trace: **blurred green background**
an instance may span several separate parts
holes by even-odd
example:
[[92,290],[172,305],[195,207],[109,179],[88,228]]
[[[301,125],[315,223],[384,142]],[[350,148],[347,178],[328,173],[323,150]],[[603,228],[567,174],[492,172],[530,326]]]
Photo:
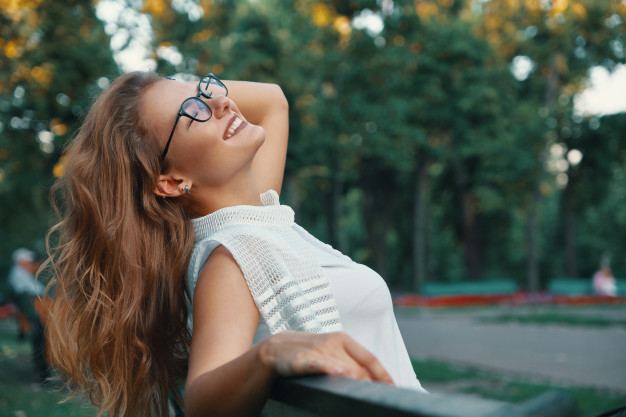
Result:
[[395,291],[419,291],[423,282],[501,279],[514,279],[522,289],[540,290],[551,277],[590,277],[604,254],[612,255],[614,275],[626,277],[626,219],[626,147],[623,143],[626,115],[585,114],[575,103],[577,95],[585,88],[590,70],[623,68],[626,3],[621,0],[422,0],[418,1],[364,0],[341,1],[115,0],[89,1],[0,0],[0,277],[7,276],[12,251],[21,245],[43,251],[44,234],[54,220],[48,202],[48,190],[55,176],[62,175],[62,152],[92,100],[119,73],[135,68],[153,69],[164,75],[214,73],[224,78],[274,82],[282,86],[290,103],[290,143],[282,201],[295,207],[299,222],[323,240],[379,271]]
[[[299,223],[323,240],[378,271],[394,291],[421,292],[426,283],[512,280],[523,290],[538,291],[556,277],[590,278],[604,256],[612,257],[614,276],[626,277],[626,165],[626,113],[589,112],[580,98],[593,73],[625,71],[626,0],[323,0],[319,1],[239,0],[0,0],[0,291],[11,264],[11,252],[19,246],[44,251],[44,235],[55,219],[48,202],[49,187],[63,171],[63,151],[93,99],[120,73],[135,69],[152,69],[163,75],[214,73],[222,78],[272,82],[281,85],[290,103],[290,144],[281,201],[294,207]],[[0,408],[16,415],[92,415],[94,409],[72,403],[62,407],[30,374],[29,343],[17,341],[14,320],[0,322]],[[416,358],[418,374],[425,385],[461,392],[474,392],[512,402],[555,387],[544,381],[508,380],[481,370]],[[590,388],[572,388],[585,416],[625,403],[624,394]],[[626,91],[614,90],[613,97],[626,95]],[[620,332],[624,322],[612,323]]]

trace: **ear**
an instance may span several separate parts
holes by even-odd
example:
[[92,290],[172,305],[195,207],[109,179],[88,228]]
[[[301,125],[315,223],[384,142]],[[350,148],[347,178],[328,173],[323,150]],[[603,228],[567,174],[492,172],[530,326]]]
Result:
[[[157,180],[157,184],[154,192],[157,196],[166,197],[178,197],[185,193],[182,183],[186,182],[181,178],[176,178],[169,174],[160,174]],[[185,184],[189,186],[191,184]]]

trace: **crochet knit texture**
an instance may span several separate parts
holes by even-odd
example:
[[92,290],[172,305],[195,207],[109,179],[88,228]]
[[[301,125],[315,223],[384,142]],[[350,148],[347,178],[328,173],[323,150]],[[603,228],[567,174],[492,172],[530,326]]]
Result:
[[195,229],[196,242],[188,270],[188,277],[192,295],[200,272],[212,252],[217,246],[222,245],[231,253],[242,271],[251,294],[269,329],[272,334],[287,330],[293,330],[317,333],[341,331],[342,327],[336,304],[328,282],[319,263],[309,245],[314,245],[343,256],[329,246],[322,243],[294,223],[294,211],[286,205],[279,205],[277,192],[270,190],[260,196],[264,206],[240,206],[228,207],[192,221]]

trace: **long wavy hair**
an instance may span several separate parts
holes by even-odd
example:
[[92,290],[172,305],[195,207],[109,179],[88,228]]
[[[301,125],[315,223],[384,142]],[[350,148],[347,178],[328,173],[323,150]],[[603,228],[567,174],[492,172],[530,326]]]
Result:
[[96,100],[67,151],[63,177],[54,184],[51,196],[59,221],[48,233],[48,267],[53,277],[49,287],[54,298],[47,327],[50,356],[61,377],[72,392],[83,391],[102,414],[107,413],[112,417],[127,416],[168,415],[168,393],[176,393],[186,374],[190,332],[187,326],[189,295],[185,279],[194,239],[189,213],[177,199],[163,199],[154,194],[158,175],[168,169],[160,161],[161,150],[155,132],[143,123],[141,117],[142,93],[160,78],[154,74],[138,72],[120,76]]

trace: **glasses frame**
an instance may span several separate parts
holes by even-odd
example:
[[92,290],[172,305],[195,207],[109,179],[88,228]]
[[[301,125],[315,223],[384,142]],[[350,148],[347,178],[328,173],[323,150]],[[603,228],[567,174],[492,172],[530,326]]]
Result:
[[[182,115],[188,117],[195,121],[205,122],[211,119],[212,115],[212,110],[208,104],[199,97],[203,96],[207,99],[211,99],[214,93],[210,92],[205,92],[202,87],[203,83],[208,86],[214,84],[224,88],[226,97],[228,94],[228,90],[225,84],[217,77],[213,74],[209,73],[200,80],[197,86],[198,94],[194,97],[189,97],[183,101],[180,107],[174,124],[161,156],[161,162],[165,159],[171,143],[175,129]],[[194,116],[186,112],[184,108],[187,101],[201,101],[203,105],[205,105],[208,111],[208,117],[205,119]]]

